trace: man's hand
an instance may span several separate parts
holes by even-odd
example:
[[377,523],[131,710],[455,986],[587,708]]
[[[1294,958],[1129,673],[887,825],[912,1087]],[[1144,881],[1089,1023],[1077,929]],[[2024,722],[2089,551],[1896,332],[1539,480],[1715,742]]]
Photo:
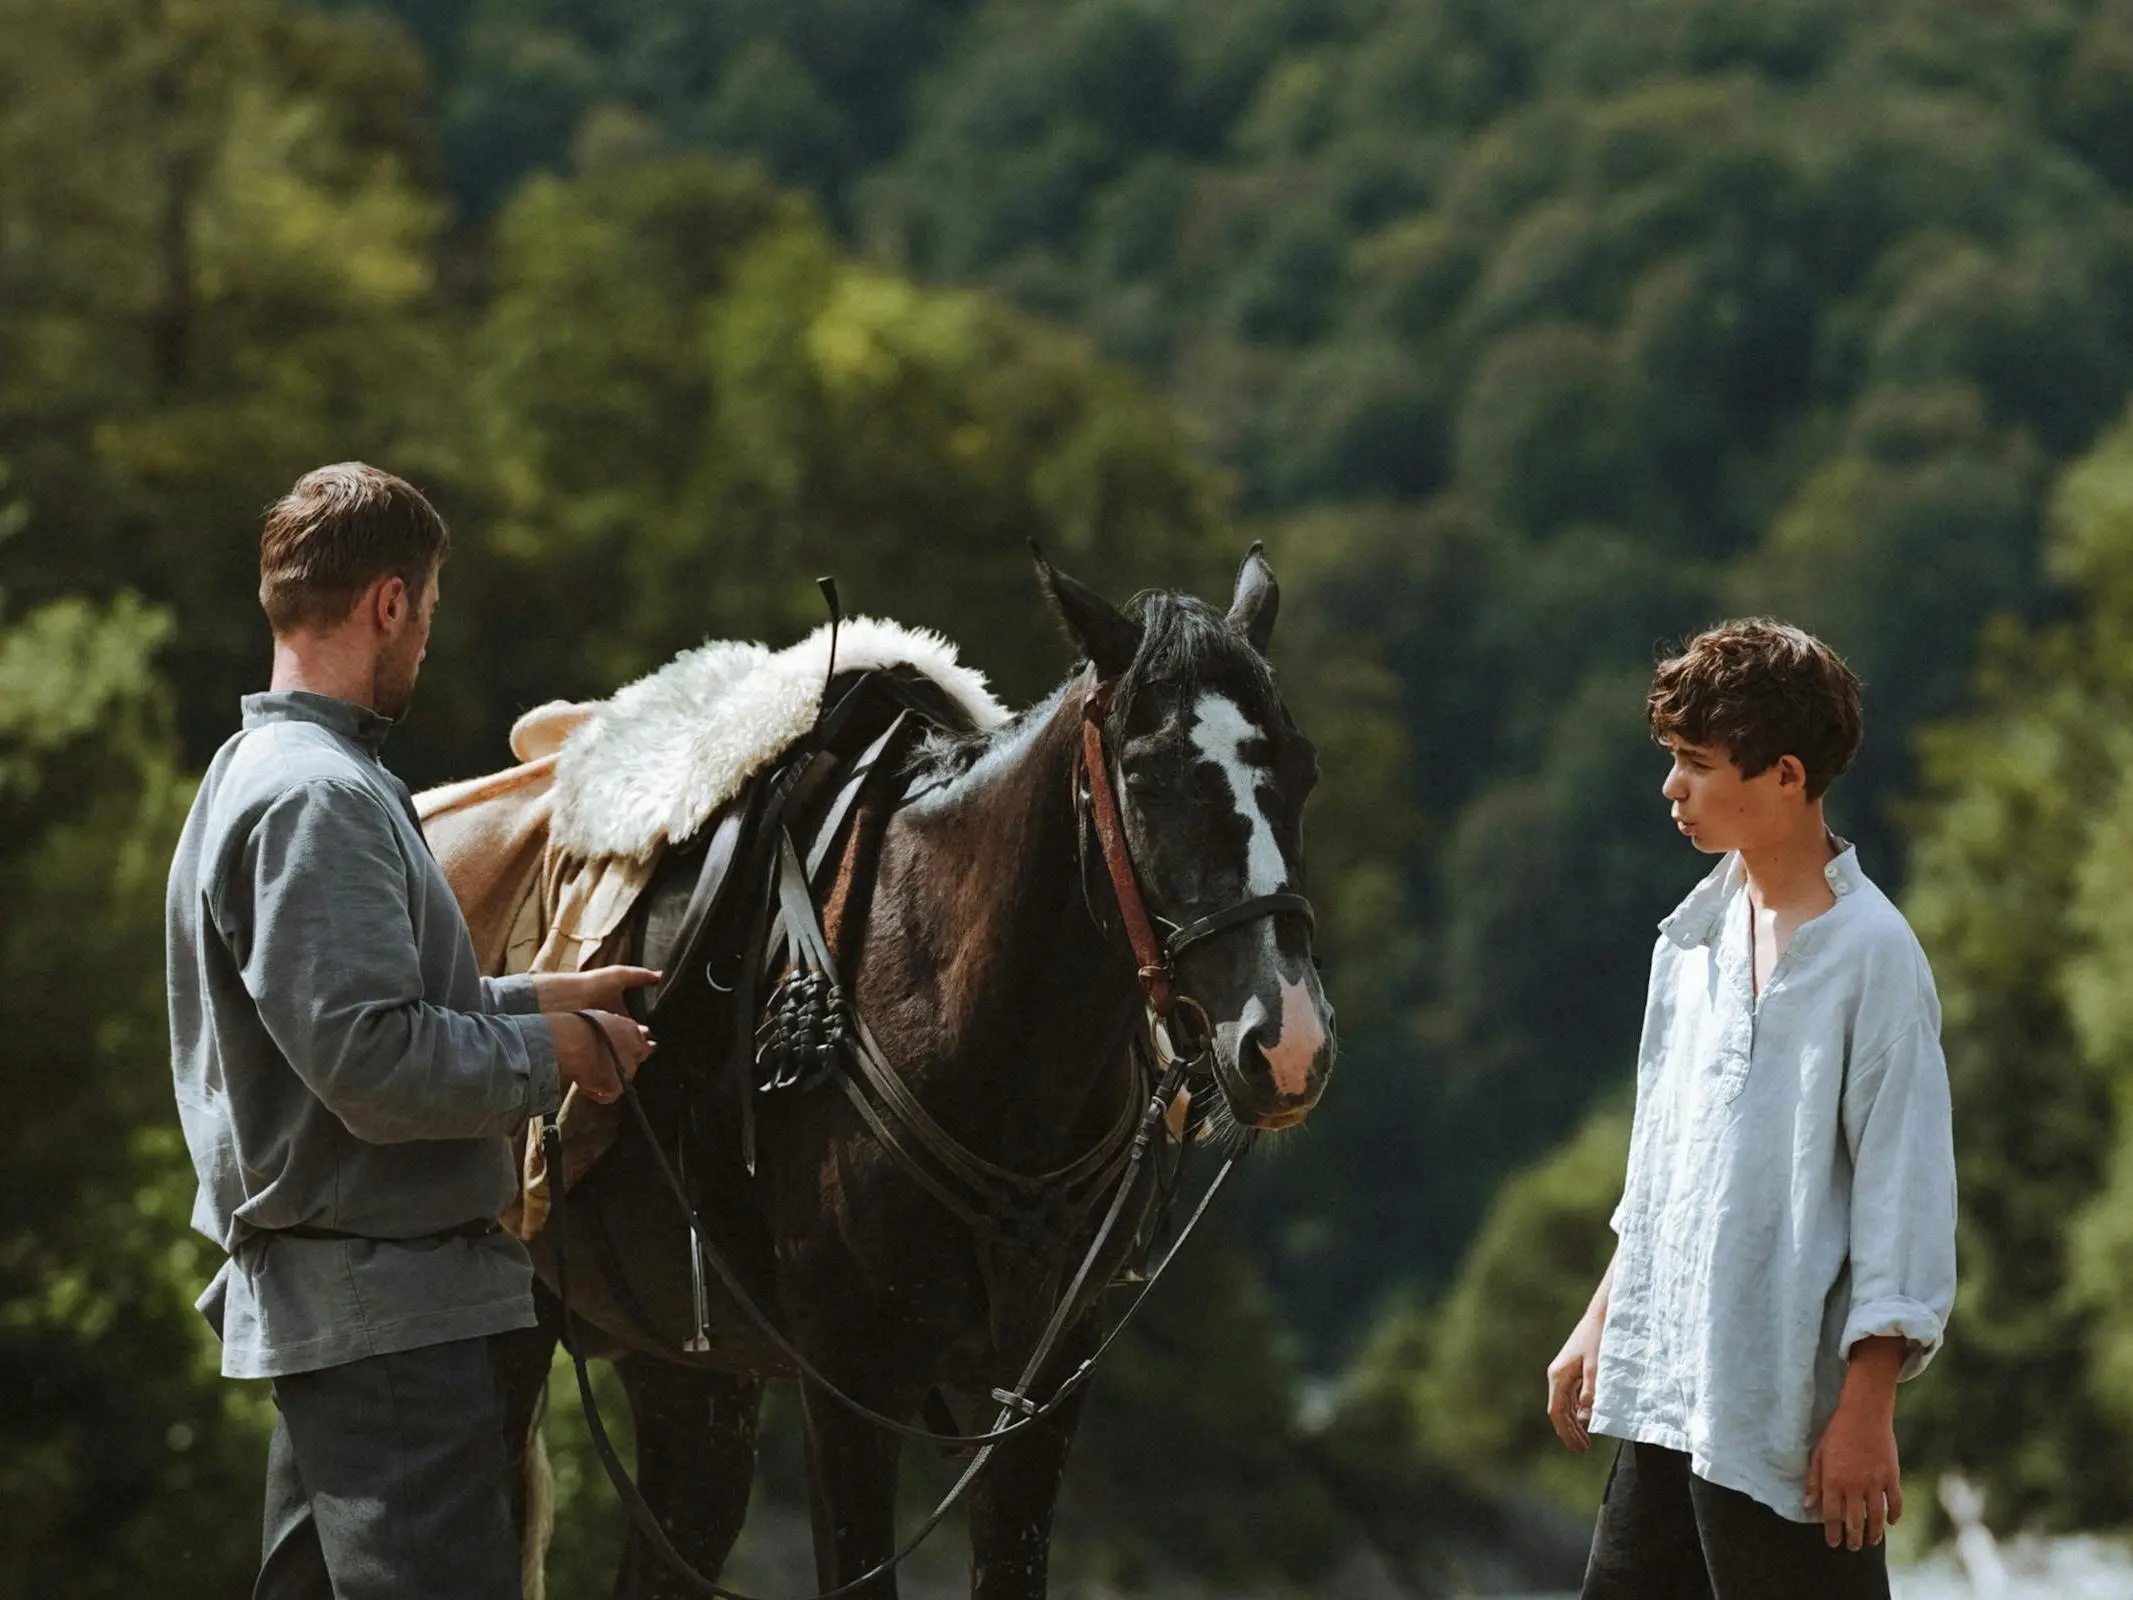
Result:
[[1883,1542],[1886,1526],[1900,1520],[1903,1505],[1898,1454],[1893,1430],[1895,1389],[1907,1342],[1899,1337],[1873,1337],[1856,1344],[1838,1406],[1809,1459],[1804,1509],[1822,1516],[1827,1544],[1833,1548],[1841,1542],[1853,1551]]
[[579,972],[538,974],[534,979],[539,1008],[543,1013],[595,1010],[627,1014],[626,994],[629,990],[658,984],[662,975],[656,970],[616,965]]
[[1582,1453],[1590,1447],[1589,1432],[1605,1308],[1597,1306],[1585,1313],[1548,1369],[1548,1416],[1562,1442],[1572,1451]]
[[566,1087],[576,1085],[584,1095],[602,1105],[612,1104],[621,1097],[623,1084],[616,1071],[617,1062],[630,1079],[655,1046],[649,1031],[628,1017],[587,1009],[584,1013],[552,1012],[546,1019],[555,1046],[559,1078]]

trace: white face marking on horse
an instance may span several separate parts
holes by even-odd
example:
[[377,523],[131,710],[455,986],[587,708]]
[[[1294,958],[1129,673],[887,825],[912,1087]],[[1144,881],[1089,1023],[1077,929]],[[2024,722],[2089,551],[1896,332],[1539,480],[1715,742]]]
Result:
[[1250,828],[1245,874],[1248,893],[1255,895],[1277,893],[1286,883],[1286,868],[1274,831],[1258,799],[1257,788],[1261,770],[1246,762],[1240,753],[1246,743],[1265,739],[1265,733],[1243,715],[1237,704],[1224,695],[1208,694],[1195,705],[1190,739],[1201,758],[1214,764],[1226,779],[1238,811]]

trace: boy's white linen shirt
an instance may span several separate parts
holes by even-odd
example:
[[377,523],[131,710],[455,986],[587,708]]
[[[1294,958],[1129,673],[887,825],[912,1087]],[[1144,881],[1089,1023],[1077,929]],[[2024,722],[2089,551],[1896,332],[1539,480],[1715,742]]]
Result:
[[1825,870],[1837,904],[1798,928],[1757,1000],[1744,869],[1730,853],[1660,926],[1640,1048],[1636,1105],[1625,1192],[1612,1220],[1620,1245],[1601,1346],[1591,1431],[1688,1452],[1697,1476],[1748,1495],[1795,1521],[1820,1520],[1801,1508],[1809,1455],[1838,1402],[1852,1345],[1871,1335],[1899,1335],[1911,1343],[1901,1376],[1916,1376],[1939,1347],[1955,1295],[1955,1179],[1947,1073],[1939,1041],[1940,1009],[1928,964],[1909,926],[1845,846]]

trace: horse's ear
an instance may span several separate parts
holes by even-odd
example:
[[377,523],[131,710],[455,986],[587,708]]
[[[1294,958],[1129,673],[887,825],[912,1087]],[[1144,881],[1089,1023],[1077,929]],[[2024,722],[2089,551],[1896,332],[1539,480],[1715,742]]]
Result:
[[1265,557],[1262,543],[1256,541],[1251,547],[1240,571],[1228,620],[1262,656],[1267,653],[1279,605],[1279,590],[1272,569]]
[[1030,546],[1043,592],[1073,639],[1105,680],[1116,679],[1126,671],[1140,647],[1143,629],[1097,593],[1051,566],[1033,539]]

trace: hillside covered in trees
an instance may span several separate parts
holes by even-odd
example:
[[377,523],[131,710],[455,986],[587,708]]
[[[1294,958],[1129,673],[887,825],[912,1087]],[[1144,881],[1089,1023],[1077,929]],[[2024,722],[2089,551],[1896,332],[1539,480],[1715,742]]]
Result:
[[[1722,614],[1774,609],[1836,642],[1867,679],[1868,747],[1835,812],[1926,936],[1946,997],[1963,1166],[1965,1295],[1944,1363],[1904,1399],[1913,1470],[1962,1464],[2012,1513],[2084,1525],[2133,1522],[2125,1289],[2133,1187],[2121,1142],[2125,833],[2133,359],[2133,3],[2085,0],[409,0],[312,6],[256,0],[0,8],[0,847],[9,1081],[25,1104],[0,1163],[0,1370],[39,1399],[8,1419],[0,1587],[115,1593],[183,1526],[211,1565],[242,1566],[257,1405],[189,1374],[204,1247],[184,1243],[185,1173],[165,1116],[155,907],[173,818],[264,659],[252,589],[257,511],[308,465],[362,455],[423,481],[456,529],[444,623],[395,764],[415,783],[487,769],[524,705],[604,691],[709,634],[788,638],[815,619],[811,577],[833,569],[857,606],[946,629],[1014,698],[1035,694],[1067,665],[1027,580],[1026,537],[1114,595],[1151,583],[1215,591],[1248,538],[1267,538],[1286,592],[1276,658],[1326,769],[1309,840],[1345,1063],[1310,1131],[1256,1162],[1204,1291],[1120,1384],[1210,1451],[1201,1473],[1161,1472],[1098,1418],[1078,1539],[1128,1573],[1165,1515],[1207,1569],[1308,1578],[1401,1483],[1591,1496],[1592,1477],[1549,1452],[1539,1376],[1602,1262],[1651,927],[1703,869],[1667,827],[1640,707],[1654,646]],[[1226,1555],[1224,1495],[1249,1482],[1288,1544]],[[1332,1395],[1307,1438],[1290,1402],[1305,1371]]]
[[[530,172],[563,171],[616,141],[737,154],[813,196],[855,252],[923,281],[978,286],[1086,333],[1163,389],[1232,482],[1238,513],[1273,532],[1309,643],[1288,639],[1302,692],[1353,740],[1316,823],[1316,856],[1337,912],[1354,1090],[1338,1104],[1319,1193],[1333,1237],[1389,1243],[1424,1284],[1442,1280],[1505,1165],[1546,1148],[1623,1071],[1650,924],[1694,871],[1654,821],[1636,691],[1654,644],[1721,612],[1777,608],[1836,640],[1871,684],[1874,733],[1843,810],[1885,880],[1904,873],[1895,806],[1916,780],[1909,732],[1961,704],[1982,623],[2044,605],[2037,529],[2052,473],[2118,415],[2133,384],[2133,249],[2122,186],[2133,179],[2133,9],[2115,4],[1677,0],[964,0],[487,4],[399,6],[431,53],[442,156],[469,234]],[[1286,1276],[1326,1329],[1376,1292],[1387,1263],[1344,1262],[1309,1229]]]

